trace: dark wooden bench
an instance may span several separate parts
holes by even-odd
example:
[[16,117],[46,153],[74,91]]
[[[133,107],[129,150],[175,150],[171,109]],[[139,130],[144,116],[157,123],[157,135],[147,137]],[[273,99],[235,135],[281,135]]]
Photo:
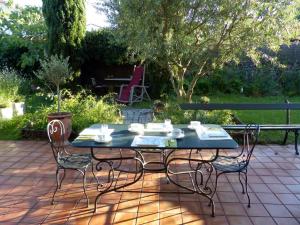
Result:
[[[291,124],[291,119],[290,110],[300,110],[300,103],[291,103],[287,101],[284,103],[273,103],[269,104],[263,103],[213,103],[209,104],[191,103],[180,104],[181,109],[186,110],[286,110],[286,124],[260,124],[260,130],[281,131],[285,131],[285,135],[284,137],[283,144],[286,144],[289,132],[294,132],[295,142],[295,151],[297,155],[299,155],[298,146],[298,139],[300,127],[300,124]],[[227,130],[234,130],[236,131],[245,129],[245,124],[233,124],[231,125],[223,125],[223,128]]]

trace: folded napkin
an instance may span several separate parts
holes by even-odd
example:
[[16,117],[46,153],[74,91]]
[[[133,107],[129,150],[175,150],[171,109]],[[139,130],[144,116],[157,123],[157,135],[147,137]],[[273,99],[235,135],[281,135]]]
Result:
[[201,129],[197,128],[196,131],[197,134],[200,140],[219,140],[232,139],[228,133],[222,128],[215,128],[211,129],[209,128],[205,129]]
[[[81,133],[80,131],[79,136],[84,136],[95,137],[95,136],[103,134],[103,131],[99,128],[88,128],[84,129]],[[105,134],[109,135],[115,130],[113,129],[108,129],[105,133]]]

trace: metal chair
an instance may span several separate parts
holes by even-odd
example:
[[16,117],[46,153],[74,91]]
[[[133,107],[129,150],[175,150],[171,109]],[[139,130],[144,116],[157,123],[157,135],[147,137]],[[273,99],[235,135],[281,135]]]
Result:
[[[83,188],[85,196],[87,200],[87,205],[89,204],[89,200],[87,195],[85,186],[86,180],[86,172],[89,167],[91,167],[92,173],[98,185],[99,184],[98,180],[94,173],[93,169],[93,165],[92,158],[90,154],[70,154],[66,149],[66,144],[64,136],[65,136],[65,128],[63,123],[59,120],[53,120],[48,123],[47,128],[47,132],[49,140],[53,153],[53,155],[57,165],[56,172],[56,179],[57,185],[52,198],[52,205],[54,202],[55,195],[58,189],[60,189],[64,178],[65,178],[66,169],[75,170],[79,171],[83,176]],[[63,169],[63,176],[61,180],[59,177],[59,171]]]
[[[215,185],[214,190],[211,197],[212,199],[217,189],[217,183],[218,179],[221,174],[232,173],[238,173],[240,182],[242,187],[242,193],[245,194],[245,190],[247,195],[248,201],[248,207],[250,207],[250,199],[247,186],[248,185],[247,174],[248,166],[254,149],[257,143],[258,139],[259,132],[260,130],[259,125],[247,125],[244,131],[243,138],[243,145],[239,154],[235,156],[219,156],[216,160],[212,162],[213,167],[216,173]],[[241,179],[241,174],[244,174],[245,188]]]

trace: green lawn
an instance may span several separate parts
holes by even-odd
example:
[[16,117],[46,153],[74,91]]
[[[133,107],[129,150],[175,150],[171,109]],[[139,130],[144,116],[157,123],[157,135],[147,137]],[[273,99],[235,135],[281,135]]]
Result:
[[[233,112],[242,122],[246,123],[269,124],[282,124],[286,123],[286,110],[238,110]],[[282,103],[285,101],[285,97],[281,96],[263,97],[250,97],[227,95],[221,96],[209,96],[212,103]],[[284,136],[284,132],[277,132],[263,131],[260,136],[260,141],[264,143],[281,143]],[[300,110],[291,110],[291,123],[295,123],[300,124]],[[291,102],[300,102],[300,96],[295,97],[291,97],[287,99]],[[294,142],[293,138],[293,134],[291,133],[288,140],[289,144]]]

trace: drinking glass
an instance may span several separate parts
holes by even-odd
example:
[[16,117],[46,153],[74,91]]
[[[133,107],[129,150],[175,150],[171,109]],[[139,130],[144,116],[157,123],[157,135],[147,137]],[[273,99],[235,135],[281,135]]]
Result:
[[166,119],[165,118],[164,123],[166,127],[170,127],[171,125],[171,119]]
[[100,130],[101,128],[101,132],[106,133],[108,130],[108,125],[106,124],[102,124]]

